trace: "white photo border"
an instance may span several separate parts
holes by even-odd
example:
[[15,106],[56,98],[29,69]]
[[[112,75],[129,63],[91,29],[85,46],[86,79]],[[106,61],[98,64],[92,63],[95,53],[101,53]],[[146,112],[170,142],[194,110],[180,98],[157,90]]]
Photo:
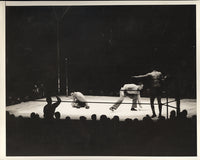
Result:
[[[200,45],[200,35],[199,30],[200,32],[200,26],[199,22],[200,18],[200,1],[198,0],[196,1],[0,1],[0,160],[8,160],[13,159],[20,160],[24,160],[31,159],[29,160],[42,159],[47,160],[51,159],[58,160],[70,159],[74,160],[79,159],[83,160],[92,159],[98,160],[99,159],[111,160],[116,159],[123,159],[127,160],[131,159],[146,160],[153,159],[166,160],[170,159],[175,160],[196,160],[200,159],[200,154],[199,156],[200,151],[199,147],[200,141],[198,135],[200,132],[200,127],[198,127],[200,123],[200,119],[198,115],[200,114],[200,108],[198,107],[200,104],[199,98],[200,84],[199,86],[200,80],[200,75],[199,71],[200,67],[200,51],[199,53]],[[6,19],[6,6],[102,6],[102,5],[106,6],[115,5],[196,5],[196,72],[197,94],[197,156],[193,157],[158,157],[160,156],[153,157],[149,157],[135,156],[131,157],[127,156],[126,157],[116,156],[108,156],[110,157],[104,156],[69,156],[43,157],[45,156],[39,157],[38,156],[32,157],[26,156],[22,157],[20,156],[14,157],[10,157],[6,156],[6,122],[5,118],[6,110],[6,103],[5,99],[6,87],[5,74],[6,76],[5,65],[5,61],[6,47],[5,49],[6,35],[5,33],[6,29],[5,25]]]

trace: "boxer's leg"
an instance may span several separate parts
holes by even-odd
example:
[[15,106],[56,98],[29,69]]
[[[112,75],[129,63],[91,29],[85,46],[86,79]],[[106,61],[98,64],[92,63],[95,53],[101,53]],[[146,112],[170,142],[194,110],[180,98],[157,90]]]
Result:
[[138,95],[136,94],[134,95],[132,95],[132,105],[131,110],[134,111],[138,111],[136,110],[137,106],[137,99]]
[[117,102],[115,102],[115,104],[109,109],[112,110],[116,110],[120,105],[123,101],[124,99],[123,95],[122,97],[119,98]]
[[156,115],[154,105],[154,101],[155,97],[153,96],[151,96],[150,99],[151,106],[152,114],[153,112],[152,118],[155,117],[156,117]]
[[124,93],[124,92],[121,88],[120,93],[120,99],[119,97],[118,101],[109,109],[113,111],[117,109],[123,101],[125,96]]
[[159,109],[159,117],[161,117],[162,113],[162,109],[161,96],[157,96],[157,100]]
[[141,101],[140,92],[137,96],[139,97],[137,97],[138,105],[140,108],[141,110],[142,108]]

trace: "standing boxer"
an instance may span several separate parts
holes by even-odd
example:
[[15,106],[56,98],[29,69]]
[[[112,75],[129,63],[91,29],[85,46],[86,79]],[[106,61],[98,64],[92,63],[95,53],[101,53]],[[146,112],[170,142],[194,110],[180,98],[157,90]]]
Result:
[[152,118],[155,117],[156,117],[156,115],[154,107],[154,102],[155,98],[157,98],[159,109],[159,117],[161,117],[162,113],[162,105],[161,101],[162,89],[162,83],[167,77],[166,75],[164,78],[163,74],[155,69],[153,71],[144,75],[132,76],[134,78],[144,78],[149,77],[150,79],[150,100],[152,112],[153,113]]

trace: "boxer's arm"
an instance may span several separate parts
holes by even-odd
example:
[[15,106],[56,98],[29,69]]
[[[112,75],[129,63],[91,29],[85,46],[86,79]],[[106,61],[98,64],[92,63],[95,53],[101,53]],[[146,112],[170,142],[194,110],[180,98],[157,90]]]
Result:
[[143,75],[133,76],[130,77],[132,78],[145,78],[150,76],[148,72],[147,74]]
[[125,95],[124,96],[125,87],[122,87],[120,90],[120,97],[124,97]]

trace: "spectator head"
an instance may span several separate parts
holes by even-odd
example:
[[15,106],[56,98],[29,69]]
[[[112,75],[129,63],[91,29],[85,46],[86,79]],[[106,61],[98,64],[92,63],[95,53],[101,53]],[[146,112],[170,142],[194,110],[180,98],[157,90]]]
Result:
[[196,121],[197,117],[198,116],[194,115],[192,116],[192,120]]
[[143,116],[143,121],[147,122],[145,121],[151,121],[151,117],[147,114],[144,118]]
[[174,119],[176,117],[176,113],[175,110],[172,110],[170,113],[170,119]]
[[163,116],[159,117],[160,122],[161,121],[164,121],[166,119],[164,118],[166,117]]
[[39,117],[40,119],[39,114],[35,114],[35,119],[39,119]]
[[12,113],[10,116],[11,119],[14,119],[15,117],[14,113],[13,115]]
[[23,120],[23,118],[21,115],[19,116],[18,117],[19,120]]
[[131,120],[133,119],[127,118],[126,117],[125,122],[129,123],[133,121]]
[[105,115],[101,115],[100,118],[101,121],[103,121],[107,119],[107,116]]
[[46,101],[48,104],[52,104],[52,100],[50,96],[48,96],[47,98],[46,96]]
[[143,117],[143,119],[141,120],[146,121],[147,119],[147,117]]
[[96,114],[92,114],[91,119],[94,121],[96,121],[97,117]]
[[86,121],[86,117],[84,116],[80,116],[80,120],[82,121]]
[[147,113],[146,118],[151,118]]
[[34,119],[36,114],[34,113],[36,112],[32,112],[30,115],[30,118],[33,119]]
[[70,120],[71,119],[68,115],[66,118],[66,120]]
[[119,122],[119,116],[114,116],[113,119],[114,120],[112,121]]
[[58,120],[59,120],[61,116],[60,112],[56,112],[55,114],[55,118]]
[[187,118],[188,113],[187,110],[183,110],[182,112],[182,116],[183,118]]
[[134,124],[138,124],[139,122],[140,121],[136,118],[132,120],[134,121],[133,122]]
[[148,122],[152,122],[152,120],[150,116],[148,115],[146,115],[146,119]]

